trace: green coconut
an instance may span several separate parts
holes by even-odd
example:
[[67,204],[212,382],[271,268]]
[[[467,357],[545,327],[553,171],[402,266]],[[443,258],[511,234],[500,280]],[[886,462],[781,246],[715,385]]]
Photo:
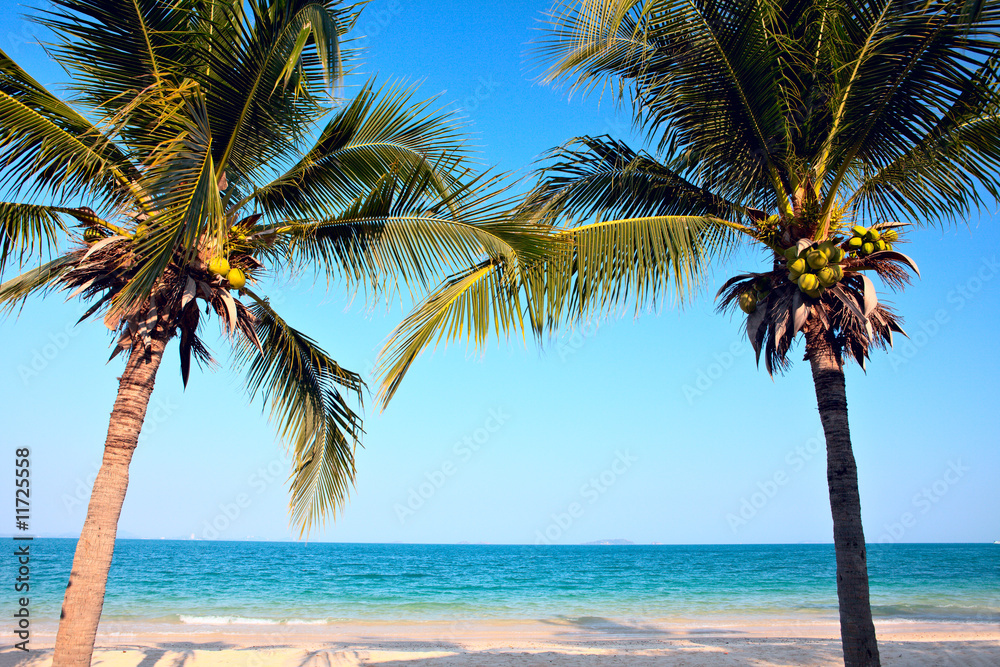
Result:
[[891,229],[882,234],[882,238],[888,243],[894,242],[894,241],[898,240],[898,231]]
[[811,268],[817,270],[822,268],[827,265],[829,261],[822,251],[817,249],[809,251],[806,257],[806,261]]
[[830,252],[829,257],[829,262],[835,264],[841,262],[845,258],[846,254],[842,248],[838,247],[834,247]]
[[852,250],[856,250],[862,247],[864,242],[861,237],[855,236],[848,240],[848,247]]
[[862,254],[866,255],[870,254],[875,251],[875,247],[874,243],[870,242],[865,242],[863,245],[861,250]]
[[794,261],[798,256],[798,251],[795,245],[791,247],[787,248],[783,251],[784,257],[790,262]]
[[864,237],[869,230],[863,226],[857,225],[852,228],[852,232],[855,236],[860,237]]
[[844,275],[843,268],[839,265],[833,265],[829,267],[834,273],[834,283],[839,282],[843,279]]
[[788,265],[789,272],[794,272],[800,274],[805,273],[808,269],[807,263],[806,259],[800,258],[795,260]]
[[829,287],[837,282],[836,274],[832,266],[828,266],[821,269],[817,272],[817,276],[821,285],[824,287]]
[[800,272],[789,271],[787,275],[789,281],[796,284],[801,274]]
[[882,237],[879,231],[873,228],[868,230],[868,231],[865,235],[865,240],[873,243],[877,241]]
[[797,283],[800,289],[804,292],[808,292],[819,288],[820,286],[819,278],[814,274],[807,273],[801,275],[798,279]]
[[756,311],[758,301],[757,296],[752,292],[745,292],[740,295],[739,302],[740,307],[745,313],[750,314]]
[[888,245],[884,240],[880,239],[879,240],[875,242],[875,247],[876,245],[877,250],[882,251],[886,250],[888,246]]
[[822,288],[818,288],[814,290],[810,290],[805,292],[809,297],[817,299],[821,296],[822,292]]
[[229,263],[226,257],[220,256],[216,256],[211,259],[209,263],[209,271],[217,275],[224,276],[228,275],[230,271]]

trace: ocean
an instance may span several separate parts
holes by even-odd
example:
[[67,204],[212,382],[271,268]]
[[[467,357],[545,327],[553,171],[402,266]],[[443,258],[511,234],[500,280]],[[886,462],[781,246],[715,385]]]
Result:
[[[435,545],[119,540],[111,568],[102,623],[181,626],[246,625],[315,625],[355,622],[599,619],[625,621],[761,617],[800,620],[836,620],[837,610],[833,545],[597,546]],[[1000,545],[934,544],[873,544],[868,548],[872,603],[876,619],[1000,624]],[[56,624],[76,540],[38,538],[31,543],[31,612],[35,622]]]

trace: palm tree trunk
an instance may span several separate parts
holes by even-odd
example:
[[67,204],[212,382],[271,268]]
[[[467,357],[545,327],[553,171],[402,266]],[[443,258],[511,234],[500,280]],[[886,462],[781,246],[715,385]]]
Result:
[[137,351],[131,354],[120,380],[119,389],[110,420],[102,463],[94,484],[85,521],[78,541],[62,608],[54,652],[53,667],[89,667],[104,600],[107,577],[113,553],[118,521],[128,485],[128,469],[137,442],[166,342],[166,336],[161,340],[154,337],[151,347],[144,353]]
[[828,459],[828,485],[832,513],[837,570],[837,584],[844,662],[847,667],[878,666],[880,662],[870,603],[865,541],[863,532],[856,464],[851,445],[843,367],[829,341],[821,332],[808,332],[807,337],[807,356],[810,361],[820,415],[826,439]]

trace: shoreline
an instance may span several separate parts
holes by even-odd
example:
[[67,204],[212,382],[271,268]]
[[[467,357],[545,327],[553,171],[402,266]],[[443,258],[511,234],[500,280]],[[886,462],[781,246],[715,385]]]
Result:
[[[606,664],[645,667],[673,665],[842,665],[837,618],[806,620],[740,617],[622,622],[598,617],[534,621],[500,621],[346,622],[323,625],[233,625],[171,628],[170,632],[153,632],[138,624],[102,623],[93,664],[105,667],[225,667],[276,666],[286,667],[378,665],[385,667],[428,667],[544,665],[559,667],[595,667]],[[876,621],[880,650],[885,665],[1000,664],[1000,628],[997,624],[908,621]],[[6,647],[0,653],[0,667],[49,667],[54,629],[41,624],[33,631],[30,654]]]

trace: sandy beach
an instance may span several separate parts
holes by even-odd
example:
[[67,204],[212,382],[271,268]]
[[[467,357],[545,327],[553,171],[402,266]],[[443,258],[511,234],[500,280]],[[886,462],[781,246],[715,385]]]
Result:
[[[364,664],[385,667],[519,666],[594,667],[606,665],[653,666],[721,666],[752,665],[764,667],[842,664],[836,623],[780,621],[752,624],[735,621],[679,624],[654,622],[631,625],[595,618],[532,622],[407,623],[399,624],[372,623],[314,626],[272,626],[266,629],[235,626],[159,632],[108,624],[99,635],[93,665],[104,667],[347,667]],[[883,664],[904,666],[963,665],[990,667],[1000,664],[1000,627],[991,625],[900,622],[877,623]],[[34,637],[30,654],[7,648],[0,655],[0,667],[51,665],[52,633],[48,630]]]

